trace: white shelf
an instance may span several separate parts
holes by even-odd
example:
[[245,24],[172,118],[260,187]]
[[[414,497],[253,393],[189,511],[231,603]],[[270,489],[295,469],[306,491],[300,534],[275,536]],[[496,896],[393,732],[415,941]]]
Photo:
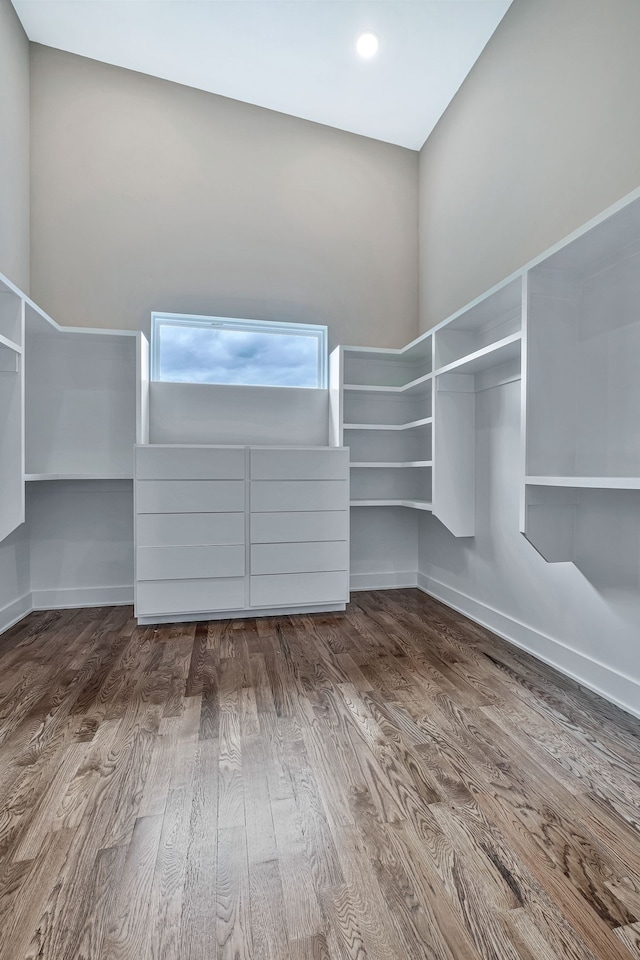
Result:
[[625,489],[636,490],[640,489],[640,477],[595,477],[575,476],[571,477],[565,476],[525,476],[525,484],[539,486],[574,488],[607,489]]
[[354,346],[346,345],[342,348],[346,358],[353,360],[361,359],[365,361],[370,359],[392,363],[402,362],[407,363],[424,363],[430,360],[432,351],[431,346],[432,331],[427,331],[402,348],[390,348],[366,346]]
[[428,417],[402,424],[386,424],[346,423],[342,426],[344,430],[364,430],[387,431],[400,431],[413,429],[432,424],[432,417]]
[[521,333],[517,332],[441,367],[435,371],[435,377],[445,373],[455,372],[461,374],[475,374],[519,357],[521,348]]
[[0,349],[7,349],[12,351],[18,354],[22,354],[22,348],[16,343],[12,340],[0,334]]
[[416,509],[431,512],[433,506],[430,502],[418,500],[398,499],[371,499],[367,500],[350,500],[350,507],[361,507],[398,506]]
[[359,384],[344,383],[344,392],[350,391],[355,392],[394,394],[403,396],[414,395],[425,389],[432,379],[433,373],[428,373],[400,386],[394,386],[367,384],[363,385]]
[[24,475],[25,482],[67,480],[133,480],[132,474],[112,473],[91,474],[85,473],[51,473],[37,474],[33,473]]
[[351,462],[351,468],[423,468],[432,467],[432,460],[414,460],[416,461],[398,462],[386,462],[382,461],[368,462]]

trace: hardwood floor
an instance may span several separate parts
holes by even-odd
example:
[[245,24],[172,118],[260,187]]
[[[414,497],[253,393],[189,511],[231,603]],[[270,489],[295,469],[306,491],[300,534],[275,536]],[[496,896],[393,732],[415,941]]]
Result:
[[35,613],[0,639],[0,959],[5,960],[381,960],[553,960],[627,960],[640,957],[640,723],[416,590],[354,594],[348,613],[136,628],[130,607]]

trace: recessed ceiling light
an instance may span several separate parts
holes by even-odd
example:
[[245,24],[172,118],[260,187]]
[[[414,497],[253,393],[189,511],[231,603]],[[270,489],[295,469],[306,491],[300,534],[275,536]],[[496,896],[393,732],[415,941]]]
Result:
[[372,33],[368,32],[362,34],[357,38],[356,47],[358,54],[363,58],[368,59],[374,56],[378,50],[379,42],[377,36]]

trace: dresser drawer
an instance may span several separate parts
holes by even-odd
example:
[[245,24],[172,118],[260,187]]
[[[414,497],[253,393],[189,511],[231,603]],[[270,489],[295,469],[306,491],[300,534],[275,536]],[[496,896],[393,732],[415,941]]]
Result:
[[156,514],[138,514],[136,521],[136,539],[138,547],[193,545],[220,544],[243,544],[245,540],[245,513],[176,513]]
[[310,604],[347,603],[349,598],[348,577],[346,572],[318,572],[308,573],[250,576],[250,602],[252,607],[296,606]]
[[319,450],[297,449],[279,449],[251,449],[251,478],[262,480],[336,480],[347,479],[350,453],[347,448]]
[[168,580],[227,577],[239,577],[245,574],[245,545],[221,545],[138,547],[136,554],[136,580]]
[[269,481],[251,480],[251,510],[257,512],[288,512],[326,510],[346,510],[348,505],[348,482],[341,480],[315,480]]
[[219,480],[234,479],[243,479],[245,475],[245,447],[170,447],[150,445],[136,448],[136,479],[215,479]]
[[302,512],[252,513],[250,519],[250,535],[252,543],[284,543],[288,542],[348,540],[348,523],[349,517],[347,511],[324,511]]
[[138,583],[136,589],[136,615],[142,617],[162,615],[174,615],[243,609],[245,605],[245,579],[210,579],[151,581]]
[[136,482],[136,513],[207,512],[238,512],[245,510],[245,482],[241,480],[141,480]]
[[253,544],[251,548],[251,563],[250,572],[255,575],[264,574],[298,573],[347,570],[348,566],[348,545],[346,541],[330,542],[319,542],[262,544]]

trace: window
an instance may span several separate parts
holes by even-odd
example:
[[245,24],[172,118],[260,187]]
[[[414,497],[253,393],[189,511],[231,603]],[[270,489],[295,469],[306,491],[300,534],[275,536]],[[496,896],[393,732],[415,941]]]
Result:
[[317,388],[325,388],[327,384],[327,326],[161,313],[152,313],[152,379],[159,381]]

